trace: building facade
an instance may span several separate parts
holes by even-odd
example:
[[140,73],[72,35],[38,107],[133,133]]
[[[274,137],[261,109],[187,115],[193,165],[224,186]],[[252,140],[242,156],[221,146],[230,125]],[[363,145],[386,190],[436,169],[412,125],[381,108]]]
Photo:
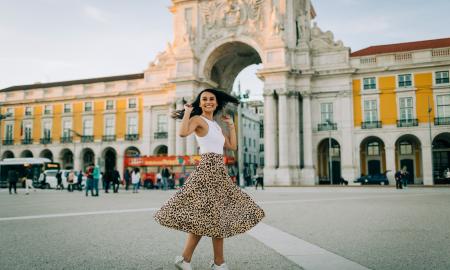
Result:
[[264,83],[264,173],[266,184],[279,185],[314,185],[322,183],[334,183],[342,177],[350,182],[362,174],[373,174],[386,171],[392,181],[392,172],[406,165],[414,183],[429,185],[437,183],[450,159],[449,102],[450,39],[371,47],[354,53],[328,31],[322,31],[313,21],[316,13],[310,0],[294,1],[245,0],[239,1],[223,1],[173,0],[171,10],[174,20],[174,39],[156,58],[143,73],[113,77],[47,84],[9,87],[0,91],[2,113],[12,112],[14,116],[3,120],[1,156],[51,156],[65,165],[70,164],[70,153],[75,156],[73,163],[76,169],[92,161],[120,166],[124,155],[192,155],[199,152],[193,135],[183,139],[176,135],[181,123],[168,117],[173,110],[183,108],[183,102],[192,100],[203,88],[217,88],[230,92],[236,76],[246,67],[253,64],[263,64],[256,74]]

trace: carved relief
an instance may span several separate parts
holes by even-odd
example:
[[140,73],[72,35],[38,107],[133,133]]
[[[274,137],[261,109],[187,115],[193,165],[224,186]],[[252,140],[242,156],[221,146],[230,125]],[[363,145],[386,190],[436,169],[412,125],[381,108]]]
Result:
[[312,47],[315,49],[340,49],[344,48],[343,42],[339,40],[335,42],[333,33],[331,31],[323,32],[317,25],[317,23],[313,23],[315,24],[311,30],[311,37]]

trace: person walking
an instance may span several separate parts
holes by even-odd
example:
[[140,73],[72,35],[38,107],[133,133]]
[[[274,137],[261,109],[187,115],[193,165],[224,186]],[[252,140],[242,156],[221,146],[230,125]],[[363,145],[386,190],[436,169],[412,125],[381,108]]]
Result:
[[34,190],[32,191],[36,191],[36,190],[33,185],[33,172],[29,163],[26,167],[26,176],[24,180],[25,184],[26,192],[25,194],[27,195],[29,194],[29,190],[30,188]]
[[120,175],[119,171],[115,168],[113,172],[113,191],[114,193],[118,193],[120,182],[121,178],[120,180]]
[[224,161],[223,151],[224,147],[235,151],[237,147],[236,133],[234,124],[230,116],[222,116],[222,120],[228,128],[224,131],[212,117],[219,113],[228,102],[239,103],[237,99],[221,91],[213,89],[206,89],[200,92],[193,103],[184,105],[184,110],[175,111],[172,115],[173,118],[182,119],[178,136],[185,137],[194,133],[200,149],[201,159],[199,164],[189,176],[184,186],[179,189],[154,215],[155,220],[161,225],[188,233],[187,240],[182,255],[175,258],[175,265],[178,269],[187,270],[192,269],[190,264],[193,253],[202,236],[207,236],[212,238],[214,258],[210,265],[211,270],[228,270],[223,253],[224,239],[245,232],[255,226],[265,215],[264,211],[245,193],[233,184],[228,174]]
[[168,182],[171,175],[171,173],[167,166],[164,166],[161,172],[162,180],[163,191],[168,189]]
[[86,172],[86,178],[87,176],[86,183],[86,189],[85,187],[86,192],[86,196],[88,196],[89,191],[91,191],[91,196],[94,196],[93,185],[94,178],[93,177],[94,166],[92,163],[91,165],[87,167]]
[[9,189],[9,194],[12,194],[12,189],[13,189],[15,194],[17,194],[17,183],[19,179],[19,176],[16,170],[12,169],[8,171],[8,175]]
[[138,189],[140,181],[140,175],[139,168],[134,168],[134,169],[131,174],[131,180],[133,187],[133,193],[138,193]]
[[111,186],[113,179],[113,170],[109,169],[108,168],[102,178],[104,183],[105,189],[105,193],[109,193],[109,189]]
[[64,188],[63,184],[62,183],[62,172],[60,171],[59,170],[56,174],[57,183],[56,190],[60,190],[59,189],[63,190]]
[[77,187],[79,191],[82,191],[82,185],[83,177],[83,173],[81,169],[78,173],[77,178]]
[[73,192],[74,188],[74,184],[75,176],[73,169],[71,169],[68,174],[67,176],[68,192]]
[[100,176],[101,176],[99,167],[96,164],[93,169],[93,174],[92,172],[93,180],[93,190],[95,191],[95,195],[92,196],[99,196],[99,184]]
[[263,169],[260,167],[256,165],[257,166],[256,170],[255,179],[256,181],[255,186],[256,191],[258,187],[259,184],[262,188],[262,190],[264,190],[263,175]]
[[402,175],[401,180],[402,178],[402,184],[403,188],[407,188],[408,184],[409,176],[409,172],[408,174],[407,168],[405,165],[402,169]]
[[129,188],[129,187],[131,180],[131,176],[129,168],[126,168],[124,172],[125,189],[126,190],[130,189]]
[[396,189],[402,189],[402,176],[403,178],[402,170],[400,170],[396,172],[394,176],[396,183]]

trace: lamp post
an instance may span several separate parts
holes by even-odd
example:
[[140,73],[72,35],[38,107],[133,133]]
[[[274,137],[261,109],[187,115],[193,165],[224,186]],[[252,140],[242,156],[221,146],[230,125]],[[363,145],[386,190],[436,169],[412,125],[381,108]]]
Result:
[[[5,119],[11,116],[12,115],[11,113],[1,114],[1,109],[0,112],[0,154],[1,156],[2,154],[1,147],[3,143],[3,138],[2,129],[1,120]],[[1,165],[0,167],[0,181],[1,179]],[[0,162],[2,159],[2,158],[0,155]]]
[[243,161],[243,140],[242,109],[243,104],[242,103],[243,100],[248,98],[249,96],[249,90],[242,94],[241,93],[240,81],[238,85],[238,90],[237,97],[239,101],[238,108],[238,172],[239,184],[241,188],[245,188],[244,180],[243,167],[244,166]]
[[328,126],[329,132],[328,141],[329,149],[328,153],[329,165],[329,171],[330,185],[334,184],[333,183],[333,179],[332,164],[332,149],[331,136],[332,122],[328,119],[326,119],[326,122]]
[[431,115],[432,109],[430,105],[430,99],[428,96],[428,116],[429,124],[428,122],[429,134],[430,145],[431,159],[431,164],[432,176],[431,174],[433,185],[434,183],[434,166],[433,149],[432,139],[431,122]]

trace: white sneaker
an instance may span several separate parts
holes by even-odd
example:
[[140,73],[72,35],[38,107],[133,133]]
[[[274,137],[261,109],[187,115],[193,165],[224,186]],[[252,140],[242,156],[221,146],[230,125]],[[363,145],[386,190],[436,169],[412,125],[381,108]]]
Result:
[[180,270],[192,270],[191,265],[190,263],[184,261],[184,258],[181,256],[177,256],[175,259],[175,263],[174,263],[176,268]]
[[223,263],[219,266],[217,265],[213,262],[211,262],[211,270],[229,270],[228,265],[227,267],[226,263]]

